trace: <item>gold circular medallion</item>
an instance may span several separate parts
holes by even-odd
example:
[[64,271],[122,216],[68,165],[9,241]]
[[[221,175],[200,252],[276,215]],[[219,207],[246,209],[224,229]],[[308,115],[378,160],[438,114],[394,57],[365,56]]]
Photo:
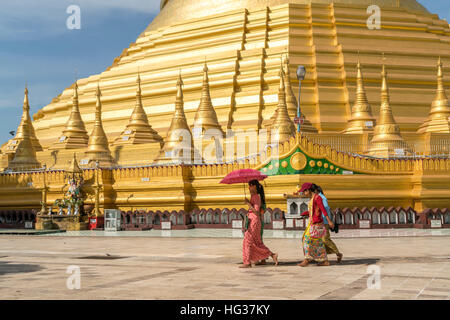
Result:
[[340,171],[339,170],[339,168],[336,168],[336,172]]
[[320,161],[318,161],[317,164],[318,167],[322,167],[323,163]]
[[283,168],[286,168],[288,165],[287,161],[283,161],[281,165],[282,165]]
[[314,160],[311,160],[309,163],[310,167],[315,167],[316,164]]
[[275,165],[276,168],[279,168],[280,164],[279,166],[279,162],[278,161]]
[[262,170],[265,172],[267,172],[267,168],[266,167]]
[[330,168],[332,170],[334,170],[334,165],[331,165]]
[[272,170],[273,169],[273,165],[270,165],[269,168],[269,170]]
[[307,160],[304,154],[299,152],[297,152],[291,157],[290,162],[291,167],[295,170],[302,170],[306,167],[307,161]]
[[328,168],[329,166],[328,162],[327,164],[326,162],[324,165],[324,168]]

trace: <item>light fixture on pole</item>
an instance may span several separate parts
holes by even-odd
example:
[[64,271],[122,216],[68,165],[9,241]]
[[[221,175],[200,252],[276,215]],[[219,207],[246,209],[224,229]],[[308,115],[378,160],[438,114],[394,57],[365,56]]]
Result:
[[301,85],[301,81],[305,79],[306,73],[306,68],[303,66],[298,66],[297,71],[297,78],[299,81],[299,91],[298,100],[297,113],[297,117],[296,122],[298,123],[297,132],[300,132],[301,122],[302,118],[301,120],[300,103]]

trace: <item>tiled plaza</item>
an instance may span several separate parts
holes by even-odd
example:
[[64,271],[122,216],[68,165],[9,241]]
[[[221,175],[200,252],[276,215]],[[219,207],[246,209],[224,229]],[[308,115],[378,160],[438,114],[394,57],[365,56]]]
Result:
[[[223,299],[263,300],[268,299],[450,299],[450,231],[406,229],[400,230],[342,230],[332,238],[344,254],[343,264],[337,265],[335,256],[330,256],[331,267],[319,267],[313,264],[303,269],[296,265],[303,259],[300,244],[301,231],[265,231],[265,244],[279,255],[280,264],[276,268],[270,260],[266,266],[259,266],[248,269],[238,269],[242,259],[242,235],[233,230],[195,229],[184,231],[160,231],[107,233],[83,231],[34,236],[26,235],[0,235],[0,299],[192,299],[196,300]],[[81,288],[72,290],[68,288],[68,266],[80,270]],[[368,288],[368,281],[375,276],[369,274],[370,270],[380,270],[380,288]]]

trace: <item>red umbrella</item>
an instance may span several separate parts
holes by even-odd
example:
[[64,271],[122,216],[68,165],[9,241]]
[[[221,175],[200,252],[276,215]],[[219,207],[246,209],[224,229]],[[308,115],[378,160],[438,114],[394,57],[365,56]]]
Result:
[[253,169],[240,169],[232,172],[227,175],[220,183],[225,184],[246,183],[251,182],[249,181],[256,180],[261,181],[267,178],[267,175],[262,174],[260,171]]
[[[252,169],[240,169],[232,172],[227,175],[220,183],[223,184],[247,183],[253,180],[256,180],[261,181],[267,178],[268,176],[261,173],[260,171]],[[245,192],[245,184],[244,186],[244,194]]]

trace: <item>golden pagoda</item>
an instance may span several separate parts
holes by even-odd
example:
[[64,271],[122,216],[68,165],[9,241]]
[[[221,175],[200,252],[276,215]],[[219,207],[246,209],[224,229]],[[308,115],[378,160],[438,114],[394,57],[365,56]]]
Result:
[[190,126],[194,130],[198,130],[198,132],[193,132],[194,136],[203,136],[207,130],[215,129],[223,135],[224,134],[220,124],[218,120],[217,115],[211,100],[207,63],[205,62],[203,70],[203,79],[200,103],[194,117],[194,123]]
[[117,139],[115,140],[114,145],[132,144],[139,144],[155,142],[162,144],[163,140],[161,136],[153,129],[149,123],[148,118],[143,106],[142,99],[141,78],[138,73],[137,82],[136,101],[136,105],[132,113],[128,124],[125,129]]
[[275,118],[271,127],[271,132],[277,136],[273,137],[274,141],[283,142],[289,139],[290,137],[295,136],[296,129],[294,124],[292,120],[290,119],[287,107],[286,100],[285,73],[284,73],[283,66],[280,66],[280,81],[278,97],[278,107],[275,114]]
[[95,121],[93,130],[89,138],[88,146],[85,154],[90,165],[93,166],[97,161],[100,166],[104,166],[106,167],[114,165],[115,162],[111,155],[108,140],[105,132],[103,128],[102,119],[102,112],[101,93],[99,85],[97,85],[96,96],[96,104]]
[[[175,110],[173,114],[170,126],[165,139],[164,140],[164,144],[157,159],[155,160],[155,164],[163,164],[183,162],[190,163],[193,161],[193,155],[194,145],[191,132],[187,122],[184,110],[183,89],[183,81],[180,72],[177,84],[177,91],[175,105]],[[183,145],[180,145],[180,141],[183,141]]]
[[24,94],[23,111],[22,115],[21,122],[18,127],[15,137],[9,141],[6,148],[5,153],[14,153],[16,149],[20,142],[20,141],[24,140],[24,136],[23,129],[26,120],[26,126],[29,130],[29,137],[31,140],[33,147],[36,152],[42,151],[42,147],[39,142],[36,136],[34,128],[31,120],[30,113],[29,114],[30,108],[28,94],[28,89],[29,88],[25,87]]
[[36,156],[36,151],[33,144],[31,125],[31,121],[29,115],[28,90],[29,89],[25,88],[25,95],[23,107],[23,113],[21,121],[17,130],[16,137],[12,141],[16,142],[10,145],[14,146],[7,153],[13,153],[14,155],[8,165],[7,169],[14,170],[30,170],[40,168],[41,166]]
[[75,81],[71,114],[66,124],[66,127],[59,139],[51,149],[75,149],[84,148],[88,146],[89,137],[80,113],[79,106],[78,85]]
[[[30,117],[23,116],[32,132],[33,126],[43,150],[36,153],[37,162],[63,166],[76,150],[81,165],[98,161],[101,167],[96,171],[103,190],[96,189],[96,209],[115,208],[122,210],[185,210],[211,208],[242,208],[242,186],[219,185],[220,180],[231,171],[241,168],[253,168],[267,174],[267,199],[270,207],[286,208],[286,202],[282,195],[301,181],[312,180],[323,187],[331,204],[343,207],[363,202],[365,206],[410,206],[416,208],[449,208],[450,159],[431,159],[422,157],[396,159],[410,153],[408,146],[418,145],[425,135],[445,135],[428,140],[429,149],[444,151],[450,144],[443,117],[449,111],[444,88],[450,86],[450,74],[444,66],[450,65],[450,27],[448,22],[429,12],[415,0],[162,0],[160,13],[128,48],[104,71],[79,80],[77,84],[80,95],[79,108],[85,126],[91,133],[87,147],[52,150],[64,134],[74,108],[74,86],[67,88],[34,115],[32,126]],[[233,157],[224,162],[190,165],[176,160],[173,150],[179,150],[179,129],[186,130],[191,147],[188,156],[197,159],[211,143],[207,137],[199,147],[192,144],[209,129],[217,131]],[[0,208],[39,207],[40,192],[22,187],[7,175],[0,174]],[[292,116],[296,116],[299,83],[291,79],[292,70],[301,64],[306,67],[307,75],[301,83],[300,106],[305,120],[301,133],[296,133]],[[379,5],[384,17],[379,28],[368,29],[368,5]],[[57,171],[49,181],[48,203],[60,198],[57,188],[65,183]],[[276,151],[270,141],[264,141],[264,128],[278,129],[281,142]],[[7,152],[16,139],[12,139],[1,148],[0,169],[7,168],[11,160]],[[380,55],[387,51],[390,58],[380,79]],[[372,133],[367,123],[374,118],[371,112],[381,114]],[[237,142],[245,142],[244,156],[230,147]],[[438,67],[438,93],[436,98],[436,61],[440,55],[443,66]],[[42,176],[26,174],[26,178],[40,183]],[[244,130],[251,131],[245,138],[237,135]],[[279,57],[283,54],[287,57],[280,68]],[[388,89],[386,69],[391,70]],[[16,188],[17,194],[11,197],[10,188]],[[256,153],[246,148],[258,145]],[[175,83],[177,82],[175,112],[174,108]],[[364,80],[361,66],[360,59],[364,62]],[[178,72],[183,69],[183,82]],[[93,170],[85,170],[86,177]],[[101,79],[101,95],[98,84]]]
[[443,69],[443,65],[440,57],[439,56],[438,66],[437,87],[437,91],[436,96],[432,104],[429,116],[427,120],[420,127],[417,133],[431,133],[429,132],[438,133],[450,133],[450,104],[445,91]]
[[[371,105],[379,105],[377,67],[379,54],[388,50],[393,64],[388,67],[402,66],[396,69],[391,97],[400,130],[406,133],[410,142],[416,138],[408,134],[415,133],[428,115],[430,104],[433,98],[429,89],[436,70],[429,64],[441,54],[443,63],[450,61],[450,42],[446,41],[450,32],[449,23],[430,13],[415,0],[335,0],[270,0],[222,1],[211,6],[209,2],[172,0],[163,2],[161,12],[131,46],[123,52],[108,69],[101,73],[79,81],[80,88],[83,92],[82,109],[86,127],[93,125],[94,113],[83,106],[95,98],[92,89],[100,77],[105,85],[102,91],[108,102],[104,106],[103,126],[108,137],[115,142],[124,132],[134,108],[128,101],[137,97],[134,83],[125,80],[137,76],[136,62],[145,78],[142,83],[148,90],[142,100],[153,129],[161,135],[169,129],[172,114],[166,108],[173,103],[167,84],[177,79],[178,69],[183,68],[185,81],[190,82],[185,103],[186,117],[191,128],[196,116],[204,88],[201,81],[197,81],[198,69],[208,56],[208,67],[214,71],[214,84],[208,89],[217,119],[210,112],[201,121],[212,121],[208,127],[236,130],[252,128],[257,130],[270,121],[278,105],[278,57],[283,54],[289,57],[289,67],[304,65],[309,73],[302,83],[301,110],[306,120],[302,127],[304,132],[310,126],[322,137],[333,137],[347,130],[352,114],[352,107],[358,103],[350,93],[356,91],[358,85],[354,67],[358,59],[358,52],[364,57],[366,93]],[[55,131],[64,132],[65,122],[71,111],[67,106],[73,93],[70,87],[34,116],[36,133],[45,150],[55,142]],[[367,25],[367,5],[380,5],[383,13],[381,29],[368,30]],[[298,81],[286,81],[288,111],[293,118],[295,95],[288,92],[298,92]],[[416,58],[420,55],[420,68]],[[449,81],[444,77],[444,85]]]
[[394,118],[390,104],[389,92],[387,80],[387,74],[384,63],[381,71],[382,78],[381,99],[380,114],[377,125],[374,130],[374,135],[370,143],[368,155],[382,157],[403,156],[408,152],[406,143],[401,135],[399,126],[397,124]]
[[348,122],[347,129],[342,133],[347,134],[360,134],[373,132],[373,129],[375,125],[375,119],[372,114],[372,110],[367,98],[366,93],[364,86],[360,60],[358,57],[357,68],[357,80],[356,99],[355,103],[352,108],[351,117]]

